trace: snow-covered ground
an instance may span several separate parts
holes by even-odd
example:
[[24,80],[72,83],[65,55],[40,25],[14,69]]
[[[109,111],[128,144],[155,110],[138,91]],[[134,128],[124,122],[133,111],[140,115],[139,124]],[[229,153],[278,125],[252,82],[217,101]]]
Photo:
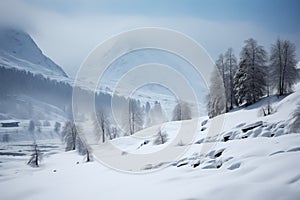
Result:
[[[122,162],[131,153],[146,155],[152,152],[158,152],[167,146],[175,151],[185,148],[189,148],[181,157],[174,160],[166,160],[161,163],[158,159],[145,165],[135,167],[142,169],[144,173],[130,173],[130,168],[123,169],[128,172],[122,172],[109,168],[97,161],[85,163],[83,156],[79,156],[76,152],[64,152],[59,140],[48,145],[57,148],[48,148],[39,168],[31,168],[25,164],[30,157],[28,153],[22,156],[14,156],[8,152],[19,153],[27,152],[16,145],[22,145],[22,142],[6,143],[1,143],[0,168],[0,199],[142,199],[257,199],[300,199],[300,133],[290,133],[288,126],[291,122],[292,113],[300,99],[300,83],[296,87],[296,92],[282,98],[272,97],[263,100],[252,106],[235,110],[223,116],[225,120],[220,134],[208,135],[214,123],[205,117],[188,121],[166,123],[160,126],[151,127],[138,133],[133,137],[123,137],[113,140],[112,144],[120,148],[123,153],[117,155],[115,151],[110,151],[108,144],[98,145],[98,149],[102,149],[104,154],[117,158]],[[194,140],[190,143],[173,144],[179,125],[188,126],[195,121],[199,121],[196,133],[189,132],[185,134],[194,134]],[[159,145],[154,143],[159,129],[166,134],[168,139],[165,144]],[[274,113],[265,117],[261,115],[261,108],[266,105],[270,100]],[[203,151],[202,146],[212,144],[210,149]]]

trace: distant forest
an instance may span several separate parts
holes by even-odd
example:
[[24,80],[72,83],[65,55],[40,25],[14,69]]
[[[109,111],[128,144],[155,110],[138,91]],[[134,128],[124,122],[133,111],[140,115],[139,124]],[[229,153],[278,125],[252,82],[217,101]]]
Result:
[[[69,84],[65,82],[61,81],[53,80],[40,74],[34,74],[30,72],[24,70],[20,70],[13,68],[7,68],[0,65],[0,95],[1,97],[0,102],[1,108],[0,112],[4,113],[8,113],[17,112],[21,118],[25,118],[29,119],[32,118],[32,112],[33,102],[29,101],[25,102],[20,102],[17,97],[20,96],[27,96],[31,98],[55,106],[65,113],[70,119],[72,115],[72,95],[73,87]],[[98,93],[95,95],[96,101],[96,108],[101,106],[106,107],[110,104],[111,94]],[[90,95],[93,93],[83,90],[80,92],[87,93],[84,95]]]

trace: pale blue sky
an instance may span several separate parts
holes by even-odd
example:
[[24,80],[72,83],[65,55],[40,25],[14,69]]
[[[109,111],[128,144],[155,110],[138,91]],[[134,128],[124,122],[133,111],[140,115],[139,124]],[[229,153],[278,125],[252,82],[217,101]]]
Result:
[[113,35],[133,28],[154,26],[175,29],[192,37],[205,47],[213,59],[229,47],[233,47],[237,56],[245,39],[253,37],[268,50],[276,38],[289,39],[297,45],[297,57],[300,61],[300,0],[189,0],[93,0],[89,1],[83,0],[50,0],[46,1],[40,0],[2,0],[0,4],[0,23],[16,24],[27,30],[46,54],[59,64],[65,68],[68,73],[74,76],[78,67],[91,50],[98,44]]

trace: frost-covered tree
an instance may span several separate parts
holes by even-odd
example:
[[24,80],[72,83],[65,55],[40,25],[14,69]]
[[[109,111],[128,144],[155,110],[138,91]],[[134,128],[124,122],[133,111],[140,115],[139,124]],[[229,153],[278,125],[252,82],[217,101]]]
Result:
[[270,65],[271,75],[272,79],[272,84],[277,91],[278,95],[282,95],[288,93],[292,91],[292,87],[296,80],[297,80],[297,76],[296,63],[297,65],[296,56],[296,48],[294,44],[287,40],[276,39],[278,40],[271,46]]
[[266,86],[265,74],[265,70],[267,57],[266,51],[264,50],[263,46],[258,45],[256,40],[251,38],[245,41],[245,45],[241,51],[239,67],[237,72],[234,77],[234,84],[235,96],[239,104],[245,103],[248,105],[252,104],[256,102],[264,95]]
[[92,161],[92,156],[91,151],[86,143],[83,139],[78,136],[77,135],[76,142],[76,146],[77,150],[80,155],[85,155],[85,159],[87,163],[88,162]]
[[184,101],[179,101],[176,105],[173,110],[173,114],[172,121],[175,121],[188,120],[192,118],[192,113],[190,107],[188,103]]
[[145,113],[149,113],[151,108],[151,106],[149,102],[147,100],[145,108]]
[[102,143],[104,143],[106,140],[106,135],[107,135],[111,138],[110,134],[109,125],[108,119],[105,113],[104,109],[101,109],[97,112],[96,117],[97,117],[94,121],[94,127],[97,138],[97,140],[102,139]]
[[233,52],[233,50],[234,49],[230,48],[226,51],[224,58],[225,58],[225,68],[226,70],[225,85],[224,85],[227,96],[227,104],[229,104],[229,110],[233,109],[233,107],[236,103],[236,100],[234,94],[234,84],[233,82],[234,76],[237,71],[237,60]]
[[[224,93],[225,102],[228,102],[228,97],[229,97],[227,88],[228,84],[228,77],[226,61],[223,54],[220,54],[218,58],[215,63],[218,70],[221,76],[220,77],[220,81],[221,79],[223,86],[221,87],[225,88]],[[228,112],[229,110],[227,103],[225,105],[225,112]]]
[[130,135],[131,135],[140,130],[143,128],[143,123],[144,115],[143,110],[140,104],[140,101],[133,99],[129,99],[128,114],[129,131]]
[[[225,105],[225,111],[227,112],[231,109],[233,109],[233,107],[236,103],[236,100],[234,94],[234,88],[233,79],[235,74],[237,70],[237,60],[233,52],[233,48],[229,48],[225,53],[224,55],[222,54],[221,53],[216,61],[216,66],[219,71],[221,77],[217,77],[222,80],[224,91],[224,96],[226,104]],[[212,72],[215,73],[217,72]]]
[[151,123],[149,124],[153,125],[160,124],[164,122],[166,122],[166,117],[162,109],[161,104],[157,101],[155,101],[154,106],[151,108],[150,113],[150,117]]
[[63,140],[66,145],[66,151],[77,150],[80,155],[86,155],[86,160],[87,162],[91,161],[92,157],[89,148],[84,139],[80,137],[79,132],[80,130],[78,126],[76,126],[74,122],[68,121],[63,128],[62,133]]
[[73,122],[69,121],[68,121],[63,128],[62,132],[62,136],[64,143],[65,141],[66,147],[66,151],[76,150],[76,142],[78,135],[78,131],[75,124]]
[[113,139],[118,137],[119,136],[119,132],[117,127],[113,126],[110,128],[110,134],[112,138]]
[[218,68],[215,68],[212,73],[210,80],[209,89],[209,94],[207,97],[207,104],[208,116],[211,118],[223,113],[226,112],[226,99],[225,90],[223,84],[222,76],[221,76],[219,71]]

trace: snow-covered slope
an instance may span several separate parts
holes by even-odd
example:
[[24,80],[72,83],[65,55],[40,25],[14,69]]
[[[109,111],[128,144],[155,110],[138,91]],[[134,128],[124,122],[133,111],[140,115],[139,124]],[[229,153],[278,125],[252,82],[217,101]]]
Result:
[[[282,199],[297,200],[300,195],[300,132],[290,132],[288,127],[291,121],[291,116],[300,98],[300,84],[297,84],[295,93],[282,98],[273,97],[269,99],[272,103],[274,113],[265,117],[261,115],[261,107],[267,103],[268,99],[263,100],[250,107],[239,109],[225,115],[225,120],[221,134],[210,137],[206,137],[212,125],[212,120],[204,117],[196,120],[200,122],[196,132],[186,132],[186,134],[195,134],[195,140],[191,143],[184,143],[169,146],[175,151],[187,147],[188,151],[182,156],[175,160],[166,160],[162,163],[151,162],[146,166],[139,166],[146,172],[155,169],[161,169],[151,173],[138,174],[124,173],[110,169],[98,162],[84,163],[82,156],[78,156],[76,152],[59,153],[55,150],[56,155],[48,156],[52,153],[48,151],[39,169],[31,169],[25,165],[25,158],[20,162],[16,162],[19,158],[8,160],[9,151],[16,152],[16,144],[2,144],[0,148],[7,152],[1,164],[3,169],[0,177],[1,199],[109,199],[244,199],[249,200]],[[127,153],[146,154],[157,151],[169,145],[176,135],[177,130],[180,125],[187,126],[193,121],[171,122],[149,128],[140,132],[134,137],[124,137],[113,140],[112,143],[123,150],[122,157],[126,160]],[[167,134],[168,142],[159,146],[154,142],[159,129]],[[121,163],[120,154],[116,155],[114,151],[110,150],[108,145],[98,145],[108,156],[118,158]],[[213,144],[208,151],[202,151],[202,147],[206,144]],[[146,139],[138,139],[145,135],[152,136]]]
[[41,74],[48,77],[58,79],[56,78],[62,77],[67,78],[67,76],[63,69],[42,53],[42,52],[33,40],[28,34],[21,30],[10,28],[4,27],[0,27],[0,65],[9,68],[13,67],[18,69],[23,70],[29,71],[33,73]]

